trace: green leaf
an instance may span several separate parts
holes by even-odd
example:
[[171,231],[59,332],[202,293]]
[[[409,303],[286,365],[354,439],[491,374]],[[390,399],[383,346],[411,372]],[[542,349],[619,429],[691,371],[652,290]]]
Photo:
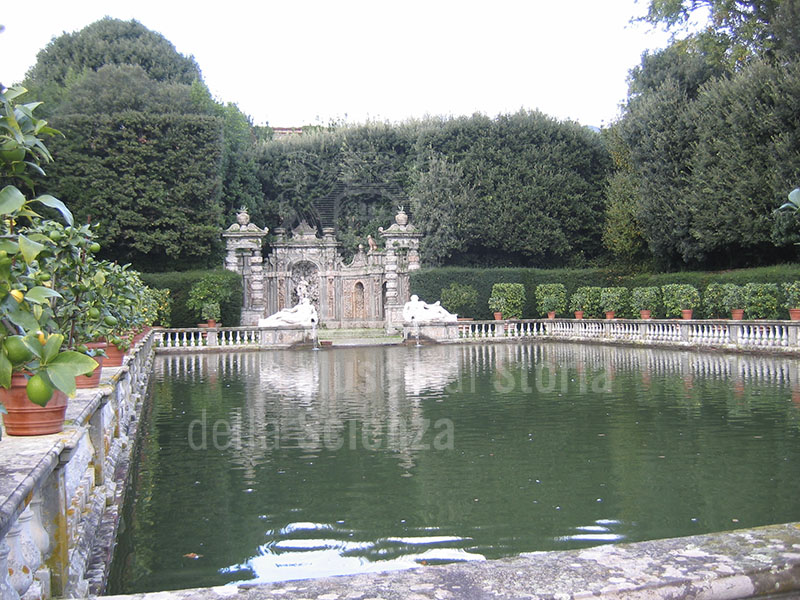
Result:
[[48,364],[48,369],[52,366],[56,365],[66,367],[72,370],[74,376],[82,375],[91,373],[99,365],[93,358],[78,352],[69,350],[60,353],[53,361]]
[[29,333],[23,338],[23,342],[34,355],[36,357],[41,360],[43,355],[43,346],[39,342],[35,334],[33,333]]
[[42,362],[49,364],[56,358],[58,354],[64,339],[64,336],[60,334],[53,334],[48,337],[42,353]]
[[102,287],[105,283],[106,279],[105,274],[101,271],[97,271],[93,277],[93,281],[98,287]]
[[52,289],[41,286],[36,286],[28,291],[25,295],[25,299],[39,304],[44,303],[49,298],[60,298],[62,297],[60,293]]
[[50,195],[43,195],[36,198],[35,200],[49,207],[57,210],[61,213],[68,225],[72,226],[74,222],[72,213],[71,212],[62,201]]
[[45,249],[44,245],[34,241],[20,234],[19,237],[19,242],[20,250],[27,264],[30,264],[41,251]]
[[5,251],[10,255],[16,254],[19,250],[19,245],[12,240],[3,238],[5,239],[0,239],[0,250]]
[[50,364],[44,370],[53,386],[70,396],[74,395],[76,391],[75,379],[76,375],[73,373],[73,369],[67,365],[55,364]]
[[[25,332],[34,332],[40,329],[40,326],[38,322],[31,313],[25,310],[21,309],[19,305],[15,306],[10,306],[10,302],[5,305],[6,315],[12,323],[20,328]],[[11,300],[15,303],[17,301]]]
[[0,352],[0,386],[9,389],[11,384],[12,364],[4,353]]
[[0,214],[11,214],[19,210],[25,203],[25,197],[15,186],[9,185],[0,190]]

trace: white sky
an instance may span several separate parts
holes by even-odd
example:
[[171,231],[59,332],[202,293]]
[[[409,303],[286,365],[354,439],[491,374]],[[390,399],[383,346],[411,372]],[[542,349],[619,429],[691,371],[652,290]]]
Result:
[[602,126],[614,120],[626,95],[628,70],[638,64],[643,50],[665,47],[668,35],[628,21],[646,10],[646,0],[497,0],[484,2],[440,0],[342,0],[336,1],[282,0],[231,0],[214,2],[174,0],[44,0],[3,12],[0,21],[7,29],[0,36],[0,80],[7,85],[20,81],[49,41],[65,31],[76,31],[106,15],[127,20],[134,18],[169,39],[182,54],[194,56],[212,93],[218,100],[235,103],[258,124],[289,126],[327,123],[332,119],[360,122],[367,120],[396,121],[428,115],[468,115],[478,111],[491,116],[533,108],[560,119],[574,119],[586,125]]

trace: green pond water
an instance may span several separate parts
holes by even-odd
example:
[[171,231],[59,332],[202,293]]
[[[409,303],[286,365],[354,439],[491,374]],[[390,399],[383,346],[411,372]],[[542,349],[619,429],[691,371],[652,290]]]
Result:
[[131,487],[124,513],[108,592],[127,593],[249,582],[263,582],[394,569],[446,561],[494,559],[526,552],[670,537],[800,520],[800,363],[792,359],[569,344],[498,344],[362,348],[157,357]]

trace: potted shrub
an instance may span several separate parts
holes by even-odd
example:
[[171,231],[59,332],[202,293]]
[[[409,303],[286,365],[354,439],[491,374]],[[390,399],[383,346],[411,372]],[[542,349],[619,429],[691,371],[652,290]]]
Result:
[[631,290],[631,308],[636,311],[639,311],[641,319],[650,319],[653,311],[657,310],[660,300],[660,289],[655,286],[647,286],[645,287],[636,287]]
[[621,313],[627,309],[629,292],[627,288],[623,287],[606,287],[601,289],[600,300],[601,305],[607,319],[613,319],[617,314]]
[[692,319],[693,309],[696,309],[700,302],[700,296],[698,291],[694,286],[687,284],[667,284],[661,288],[662,296],[662,300],[667,318],[675,318]]
[[743,287],[735,284],[729,283],[722,285],[722,303],[726,310],[730,313],[731,319],[735,320],[739,320],[743,319],[745,302],[744,297],[744,292]]
[[227,283],[225,276],[219,273],[212,272],[205,275],[198,280],[190,289],[187,302],[187,307],[194,310],[197,315],[202,319],[208,321],[209,319],[203,315],[213,313],[213,309],[210,305],[216,304],[217,308],[217,316],[214,320],[216,325],[220,317],[219,313],[221,309],[221,305],[232,296],[233,291]]
[[585,316],[592,318],[600,315],[600,294],[602,288],[593,286],[583,286],[577,288],[570,298],[570,310],[574,312],[577,319],[581,319]]
[[790,320],[800,320],[800,281],[793,281],[795,282],[783,283],[783,289],[786,297],[785,306],[789,311]]
[[500,318],[511,319],[518,319],[522,317],[522,312],[525,302],[525,289],[523,284],[513,283],[497,283],[493,285],[491,295],[489,299],[489,307],[495,314],[496,320],[500,312]]
[[702,303],[704,314],[707,318],[723,318],[729,313],[724,302],[725,289],[724,284],[716,283],[710,283],[705,289],[702,294]]
[[[66,409],[66,396],[76,393],[75,378],[96,369],[96,363],[90,357],[64,347],[64,335],[58,331],[50,301],[61,299],[64,288],[58,286],[48,265],[39,261],[47,247],[36,228],[46,221],[34,211],[40,204],[57,210],[68,224],[72,225],[72,215],[62,202],[49,195],[28,198],[13,183],[20,180],[33,192],[34,184],[29,171],[42,174],[39,164],[49,162],[52,158],[39,136],[59,134],[33,115],[36,104],[17,106],[15,100],[25,93],[24,88],[0,89],[0,172],[0,387],[0,401],[4,406],[4,424],[8,433],[14,435],[34,435],[59,432],[62,428]],[[28,222],[30,231],[22,231],[16,228],[17,222]]]
[[206,321],[209,328],[216,327],[216,323],[220,318],[220,306],[218,302],[208,302],[203,305],[201,312],[201,318]]
[[752,283],[748,283],[743,286],[742,293],[745,313],[748,318],[753,319],[776,319],[778,315],[779,303],[779,289],[777,284],[771,283],[766,284]]
[[553,283],[549,284],[541,284],[536,287],[535,293],[538,307],[540,314],[547,314],[549,319],[554,319],[557,313],[562,313],[566,310],[567,300],[566,289],[564,285],[560,283]]
[[457,315],[474,314],[475,306],[478,296],[476,289],[470,285],[456,282],[452,282],[448,287],[441,290],[441,305],[448,311]]

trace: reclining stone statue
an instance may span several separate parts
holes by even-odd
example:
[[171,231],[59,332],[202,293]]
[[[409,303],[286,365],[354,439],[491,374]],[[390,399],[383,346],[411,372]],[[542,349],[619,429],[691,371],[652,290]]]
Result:
[[427,322],[453,322],[457,321],[457,315],[449,312],[440,305],[440,301],[430,304],[420,300],[417,295],[412,295],[410,301],[405,303],[402,314],[403,318],[405,322],[416,322],[420,323]]
[[318,322],[318,313],[308,297],[303,297],[298,304],[291,308],[286,308],[264,319],[259,319],[258,324],[259,327],[276,327],[287,326],[310,327]]

